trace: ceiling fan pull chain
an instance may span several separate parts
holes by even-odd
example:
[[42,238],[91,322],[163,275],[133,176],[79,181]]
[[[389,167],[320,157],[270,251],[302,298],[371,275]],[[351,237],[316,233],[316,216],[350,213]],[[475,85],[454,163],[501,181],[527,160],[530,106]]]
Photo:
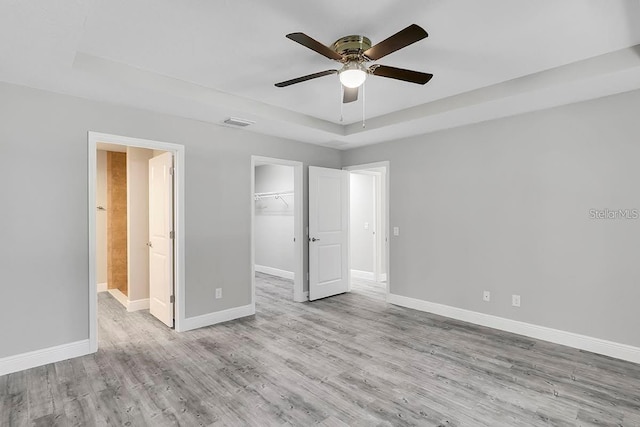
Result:
[[343,101],[344,91],[344,87],[341,83],[340,85],[340,100],[339,98],[340,106],[340,122],[343,122]]
[[365,88],[366,82],[362,84],[362,127],[364,128],[366,127],[365,116],[365,99],[366,101],[365,94]]

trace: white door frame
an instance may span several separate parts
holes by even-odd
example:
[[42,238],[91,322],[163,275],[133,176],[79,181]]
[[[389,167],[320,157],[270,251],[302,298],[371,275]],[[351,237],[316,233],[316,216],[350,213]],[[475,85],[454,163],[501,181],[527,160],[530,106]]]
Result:
[[380,202],[381,198],[381,179],[384,172],[369,170],[349,170],[352,174],[368,176],[372,178],[373,182],[372,189],[372,198],[373,202],[372,213],[372,221],[374,234],[374,238],[372,240],[372,250],[373,280],[380,283],[380,260],[381,246],[383,242],[381,235],[382,225],[380,219],[382,217],[381,212],[382,207]]
[[171,152],[174,156],[174,229],[175,235],[174,246],[175,330],[179,332],[183,331],[183,326],[185,318],[185,258],[184,254],[185,240],[185,223],[184,218],[185,206],[184,202],[185,150],[184,145],[88,131],[88,192],[89,280],[89,330],[90,352],[96,352],[98,347],[97,326],[96,244],[96,194],[97,172],[97,143],[104,143]]
[[252,305],[255,306],[256,293],[255,286],[255,174],[255,165],[268,164],[286,166],[292,166],[294,169],[294,240],[295,263],[294,276],[294,289],[293,300],[296,302],[308,301],[308,293],[303,292],[304,277],[303,236],[304,238],[303,221],[303,202],[304,198],[303,177],[303,162],[258,156],[251,156],[251,185],[250,192],[251,214],[251,271]]
[[[372,169],[377,169],[381,168],[385,170],[384,176],[385,180],[385,194],[384,203],[382,207],[385,213],[385,219],[384,223],[385,235],[373,240],[381,244],[386,244],[385,256],[386,274],[386,300],[390,292],[391,279],[390,264],[389,228],[390,221],[389,217],[390,203],[390,161],[381,161],[372,163],[348,166],[342,169],[352,172],[366,171]],[[376,233],[383,234],[378,231],[382,225],[378,215],[378,203],[381,196],[381,187],[377,178],[376,181],[376,221]],[[377,281],[380,276],[378,262],[374,262],[374,275]],[[381,249],[378,245],[376,248],[376,254],[379,254]]]

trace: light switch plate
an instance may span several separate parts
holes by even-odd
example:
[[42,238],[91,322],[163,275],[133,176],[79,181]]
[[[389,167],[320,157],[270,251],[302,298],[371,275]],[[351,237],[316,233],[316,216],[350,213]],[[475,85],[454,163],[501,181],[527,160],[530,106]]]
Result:
[[399,236],[399,227],[393,227],[393,232],[394,236]]

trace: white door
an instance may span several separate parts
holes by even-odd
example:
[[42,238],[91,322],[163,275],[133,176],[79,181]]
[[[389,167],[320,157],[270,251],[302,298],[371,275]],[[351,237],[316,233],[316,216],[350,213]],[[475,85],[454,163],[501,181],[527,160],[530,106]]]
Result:
[[341,170],[315,167],[309,167],[309,300],[314,300],[350,291],[349,280],[348,250],[349,236],[349,172]]
[[150,286],[149,290],[150,306],[150,313],[168,326],[173,327],[174,323],[174,310],[173,297],[174,293],[173,278],[173,180],[172,172],[173,160],[172,153],[165,153],[149,160],[149,274]]

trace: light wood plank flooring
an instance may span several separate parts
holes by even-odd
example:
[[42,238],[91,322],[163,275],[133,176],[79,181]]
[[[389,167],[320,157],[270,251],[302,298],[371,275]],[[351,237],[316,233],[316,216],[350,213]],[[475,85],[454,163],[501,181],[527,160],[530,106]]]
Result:
[[383,301],[384,303],[386,296],[386,285],[387,284],[368,280],[352,278],[351,288],[351,292],[357,294],[361,294],[376,300]]
[[640,426],[640,366],[614,359],[390,305],[375,295],[375,283],[367,290],[355,285],[354,292],[310,303],[291,302],[291,282],[266,275],[258,275],[257,316],[180,334],[165,327],[145,312],[129,313],[105,292],[99,296],[100,350],[95,354],[0,377],[0,426],[108,425],[149,426],[185,425],[326,426],[520,426],[573,425]]

